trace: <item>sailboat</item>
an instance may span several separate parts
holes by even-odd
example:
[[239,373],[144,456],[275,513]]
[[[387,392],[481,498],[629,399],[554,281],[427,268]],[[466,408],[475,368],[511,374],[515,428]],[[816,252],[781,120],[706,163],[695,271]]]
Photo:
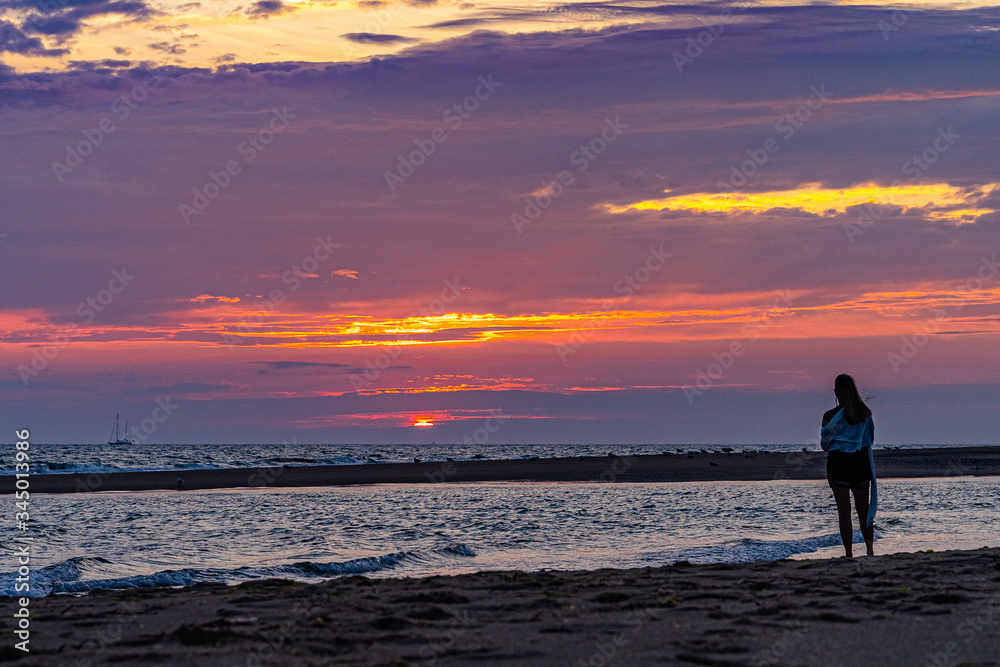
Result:
[[[109,440],[108,445],[132,445],[136,444],[136,440],[127,438],[121,439],[119,432],[119,415],[117,412],[112,434],[113,440]],[[128,433],[127,420],[125,424],[126,436]]]

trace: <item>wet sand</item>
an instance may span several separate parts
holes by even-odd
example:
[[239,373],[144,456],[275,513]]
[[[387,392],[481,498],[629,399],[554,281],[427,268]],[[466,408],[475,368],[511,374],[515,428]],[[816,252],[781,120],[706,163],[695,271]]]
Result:
[[675,565],[659,568],[565,572],[495,572],[416,579],[372,579],[354,576],[308,586],[278,579],[235,586],[203,585],[178,590],[150,589],[94,592],[82,597],[53,596],[32,601],[31,654],[16,651],[8,631],[0,657],[25,665],[189,665],[193,666],[432,665],[831,665],[1000,665],[1000,548],[809,561],[789,560],[738,565]]
[[[589,457],[323,466],[312,466],[77,474],[37,474],[30,476],[31,493],[66,493],[95,491],[184,490],[217,488],[338,486],[363,484],[510,481],[591,481],[624,482],[743,481],[782,479],[825,480],[826,453],[822,452],[760,453],[745,457],[741,454],[696,453],[690,458],[676,452],[669,455]],[[875,450],[876,470],[879,478],[904,478],[972,475],[977,476],[1000,475],[1000,445],[954,448]],[[0,493],[11,493],[15,489],[13,476],[0,477]]]

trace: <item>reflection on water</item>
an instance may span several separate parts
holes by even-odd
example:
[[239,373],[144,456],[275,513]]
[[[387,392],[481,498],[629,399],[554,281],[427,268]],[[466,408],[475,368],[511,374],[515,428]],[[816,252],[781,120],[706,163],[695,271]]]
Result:
[[[825,482],[811,481],[621,484],[571,483],[512,483],[349,487],[345,488],[125,493],[32,496],[35,529],[35,593],[144,585],[184,585],[199,581],[236,581],[278,576],[310,581],[346,573],[366,573],[372,576],[418,576],[495,569],[582,569],[656,566],[682,560],[697,562],[734,562],[792,557],[842,556],[833,497]],[[880,480],[880,511],[877,518],[876,552],[1000,546],[1000,477]],[[14,580],[5,577],[2,592],[9,595]]]

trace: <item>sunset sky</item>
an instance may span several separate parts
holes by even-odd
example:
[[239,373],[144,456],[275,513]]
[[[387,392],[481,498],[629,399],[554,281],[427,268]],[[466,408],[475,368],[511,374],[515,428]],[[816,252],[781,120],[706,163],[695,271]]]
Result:
[[880,443],[998,443],[1000,389],[1000,8],[977,3],[760,3],[347,1],[0,0],[0,417],[6,429],[31,428],[36,442],[101,442],[117,413],[157,427],[138,435],[147,442],[453,442],[473,433],[497,409],[508,418],[490,442],[805,443],[815,435],[838,372],[851,373],[872,400]]

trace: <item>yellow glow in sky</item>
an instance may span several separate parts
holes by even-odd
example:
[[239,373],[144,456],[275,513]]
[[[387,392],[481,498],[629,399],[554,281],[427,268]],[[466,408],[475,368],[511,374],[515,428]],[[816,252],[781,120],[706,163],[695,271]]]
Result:
[[966,189],[942,183],[883,186],[872,183],[861,184],[845,189],[828,189],[817,183],[807,183],[795,189],[778,191],[715,193],[701,192],[642,201],[622,206],[608,205],[609,212],[619,213],[631,210],[687,210],[712,213],[760,213],[777,208],[798,209],[810,214],[823,215],[845,212],[848,207],[870,203],[924,209],[931,218],[965,222],[976,216],[992,212],[992,209],[975,207],[974,203],[1000,185],[992,184],[978,188],[971,193]]
[[[71,61],[128,60],[193,67],[213,67],[230,62],[344,62],[392,54],[409,47],[457,37],[482,29],[514,33],[526,33],[575,29],[595,30],[636,25],[701,30],[708,24],[747,23],[764,19],[734,12],[721,18],[722,8],[711,12],[644,13],[625,10],[636,3],[623,3],[620,7],[582,4],[573,0],[551,0],[540,2],[512,2],[449,0],[421,3],[410,0],[382,0],[376,4],[364,4],[358,0],[284,0],[284,7],[268,15],[257,10],[255,0],[159,0],[148,15],[108,14],[83,18],[81,30],[60,40],[46,39],[46,48],[65,47],[71,52],[60,56],[43,56],[4,52],[3,62],[21,72],[68,69]],[[944,0],[911,0],[905,4],[886,6],[884,23],[889,31],[899,30],[910,17],[895,9],[968,8],[996,4],[991,2],[948,2]],[[0,19],[19,25],[33,12],[29,5],[0,8]],[[766,0],[754,4],[777,7],[804,4],[798,0]],[[383,36],[364,43],[344,37],[355,32]],[[73,5],[55,1],[45,4],[58,8],[53,17]],[[840,0],[834,4],[871,4],[870,0]]]
[[[442,0],[424,4],[398,0],[384,0],[378,5],[364,5],[357,1],[309,0],[284,0],[285,9],[267,16],[254,14],[254,1],[212,0],[201,2],[186,0],[161,0],[152,16],[134,18],[115,14],[91,17],[82,21],[82,29],[65,43],[71,53],[61,56],[36,56],[5,52],[3,61],[20,72],[67,69],[70,61],[127,60],[192,67],[214,67],[231,62],[339,62],[365,60],[374,56],[389,55],[421,43],[431,43],[460,36],[483,28],[511,32],[535,32],[578,28],[597,29],[636,22],[634,14],[580,10],[570,0],[516,5],[458,0]],[[693,16],[658,17],[657,22],[681,26],[702,24]],[[26,18],[29,11],[14,10],[3,18],[18,23]],[[344,36],[359,33],[377,36],[366,42]]]

